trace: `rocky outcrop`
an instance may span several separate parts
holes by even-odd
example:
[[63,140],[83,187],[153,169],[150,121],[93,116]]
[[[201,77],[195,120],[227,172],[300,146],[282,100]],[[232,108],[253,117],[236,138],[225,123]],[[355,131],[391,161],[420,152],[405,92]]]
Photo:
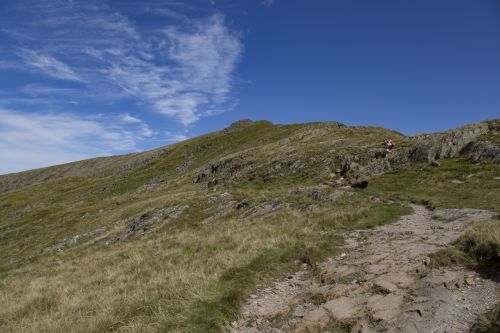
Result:
[[231,124],[226,128],[222,130],[222,132],[227,134],[230,133],[234,133],[242,130],[254,124],[254,123],[252,120],[248,119],[241,119]]
[[168,223],[179,216],[188,207],[186,204],[181,206],[175,206],[158,209],[135,218],[120,220],[115,222],[81,234],[68,238],[62,240],[55,244],[40,251],[42,253],[48,253],[59,252],[83,242],[91,240],[96,240],[107,232],[117,228],[118,232],[99,240],[103,243],[108,244],[121,240],[123,240],[134,235],[148,233],[158,228],[162,225]]
[[473,163],[477,163],[486,160],[490,160],[496,164],[500,164],[500,146],[499,146],[487,141],[478,141],[476,142],[471,142],[466,146],[462,149],[461,153],[468,156]]
[[287,137],[281,137],[274,142],[268,141],[262,146],[257,139],[255,146],[226,154],[215,155],[202,166],[193,171],[193,165],[200,163],[199,154],[204,154],[215,147],[211,139],[234,135],[250,127],[265,124],[259,128],[262,134],[268,129],[270,133],[277,128],[268,122],[254,122],[246,118],[232,124],[224,130],[205,136],[185,146],[171,145],[147,152],[106,158],[99,158],[15,174],[0,176],[0,193],[26,186],[64,177],[86,176],[103,171],[124,174],[147,165],[160,158],[179,153],[184,158],[169,171],[174,171],[182,176],[193,177],[195,182],[209,186],[228,184],[239,179],[270,181],[281,177],[300,176],[309,177],[314,170],[320,169],[321,176],[333,175],[335,185],[351,185],[391,170],[404,167],[416,163],[435,163],[441,159],[463,155],[468,156],[472,162],[480,162],[488,159],[500,165],[500,147],[497,140],[488,140],[489,136],[499,137],[500,127],[498,120],[479,123],[465,126],[445,132],[418,135],[404,139],[400,146],[396,141],[396,148],[390,155],[377,143],[367,141],[366,133],[372,132],[401,135],[381,128],[357,127],[349,127],[339,123],[331,122],[305,124],[289,132]]
[[495,122],[491,123],[484,122],[476,124],[469,125],[446,132],[418,135],[410,138],[411,146],[398,148],[391,153],[387,153],[379,149],[370,149],[366,153],[352,156],[347,155],[342,158],[342,175],[351,184],[357,183],[361,180],[369,178],[383,173],[389,170],[395,169],[418,163],[432,163],[439,166],[438,160],[448,158],[455,157],[460,155],[469,156],[472,162],[478,162],[484,160],[491,160],[493,163],[500,164],[500,146],[487,141],[481,141],[481,137],[489,133],[498,133],[498,127],[494,126]]
[[475,140],[480,136],[486,134],[490,129],[487,123],[476,123],[478,124],[469,125],[442,133],[435,133],[415,136],[411,139],[415,142],[409,151],[409,162],[427,162],[456,156],[469,144]]
[[199,183],[205,181],[209,183],[212,182],[212,185],[215,185],[219,183],[225,183],[234,178],[240,176],[240,171],[244,169],[244,167],[253,164],[249,154],[243,153],[233,156],[226,157],[212,162],[206,167],[202,168],[196,175],[194,181],[195,183]]
[[[274,149],[278,149],[276,154],[270,160],[259,158],[260,153],[265,155],[266,148],[256,147],[250,150],[217,159],[200,169],[195,176],[195,183],[204,183],[210,186],[221,184],[227,184],[239,179],[254,180],[260,178],[264,181],[269,181],[276,178],[300,175],[308,176],[312,170],[319,169],[333,181],[335,186],[363,184],[370,178],[398,168],[403,168],[416,163],[428,163],[438,166],[441,159],[455,157],[461,155],[468,156],[473,163],[489,159],[495,163],[500,163],[500,146],[494,143],[483,140],[486,135],[499,132],[497,122],[483,122],[465,126],[445,132],[419,135],[407,138],[402,146],[389,153],[383,148],[357,146],[347,139],[339,139],[330,144],[332,149],[314,156],[306,155],[307,151],[301,145],[325,136],[331,136],[335,131],[342,130],[346,126],[336,123],[320,124],[313,124],[292,135],[287,139],[279,141]],[[249,122],[235,123],[236,128],[250,126]],[[261,174],[257,174],[255,170],[261,170]],[[293,144],[300,141],[299,147]]]

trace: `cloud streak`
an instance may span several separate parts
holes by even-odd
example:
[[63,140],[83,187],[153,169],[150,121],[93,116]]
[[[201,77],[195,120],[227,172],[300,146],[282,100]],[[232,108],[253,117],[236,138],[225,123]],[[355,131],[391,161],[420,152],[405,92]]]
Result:
[[23,59],[26,64],[39,72],[52,77],[63,80],[82,82],[83,81],[69,66],[52,56],[48,55],[40,54],[32,50],[24,49],[19,52],[19,56]]
[[16,110],[0,109],[0,155],[7,157],[0,165],[0,174],[61,163],[98,156],[109,155],[139,150],[137,145],[153,136],[154,132],[140,119],[127,114],[123,115],[111,116],[84,117],[69,113],[29,113]]
[[[224,16],[220,13],[191,16],[193,8],[181,13],[180,9],[189,6],[180,2],[148,0],[138,4],[126,1],[110,2],[94,0],[53,0],[37,1],[21,0],[7,3],[0,14],[0,77],[15,77],[17,85],[2,85],[0,92],[0,174],[87,158],[143,150],[151,141],[168,143],[184,140],[190,125],[210,115],[232,110],[238,102],[233,93],[236,67],[242,56],[243,46],[241,35],[230,28]],[[160,121],[151,126],[147,123],[148,119],[159,119],[165,117],[165,125]],[[154,18],[146,24],[144,18]]]
[[[216,14],[203,18],[191,19],[168,8],[158,8],[156,14],[162,16],[165,12],[183,19],[169,20],[152,28],[145,29],[134,25],[128,17],[99,2],[87,1],[65,1],[52,0],[43,5],[34,5],[32,9],[33,15],[29,22],[16,28],[8,27],[1,30],[22,46],[17,54],[19,60],[31,70],[49,77],[84,84],[80,91],[83,102],[89,98],[115,101],[126,99],[138,102],[148,110],[178,120],[182,125],[187,126],[206,116],[230,110],[235,106],[236,100],[232,93],[234,82],[234,71],[243,51],[241,36],[229,29],[222,14]],[[18,70],[24,68],[19,63]],[[149,9],[151,15],[155,9]]]

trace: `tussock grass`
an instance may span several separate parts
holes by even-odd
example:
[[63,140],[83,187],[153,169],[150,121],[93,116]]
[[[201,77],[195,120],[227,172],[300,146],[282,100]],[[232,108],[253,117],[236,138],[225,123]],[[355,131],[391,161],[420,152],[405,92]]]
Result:
[[498,219],[477,223],[466,231],[465,234],[460,237],[456,245],[458,248],[479,262],[494,262],[500,260],[500,219]]
[[337,230],[346,228],[375,225],[388,222],[409,210],[399,205],[374,205],[362,198],[342,201],[322,208],[321,212],[307,216],[292,208],[285,209],[272,216],[243,220],[231,218],[204,225],[188,220],[198,213],[195,208],[178,221],[151,235],[111,245],[82,245],[52,256],[44,256],[26,267],[10,270],[0,281],[0,319],[0,331],[44,332],[100,332],[113,331],[136,332],[216,332],[236,317],[243,300],[255,286],[294,268],[294,259],[315,263],[332,254],[341,241]]
[[492,220],[476,222],[466,230],[464,234],[460,236],[454,246],[440,251],[433,255],[433,261],[435,266],[442,266],[456,264],[464,264],[472,268],[482,268],[486,266],[492,266],[500,268],[500,219],[494,219]]

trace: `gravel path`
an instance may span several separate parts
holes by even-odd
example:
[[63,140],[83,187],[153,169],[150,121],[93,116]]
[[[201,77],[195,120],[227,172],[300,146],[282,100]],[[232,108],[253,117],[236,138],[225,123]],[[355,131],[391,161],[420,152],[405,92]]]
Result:
[[312,278],[306,267],[267,288],[256,291],[246,302],[240,320],[232,323],[229,329],[230,333],[285,332],[305,333],[322,332],[354,332],[358,333],[381,332],[420,332],[424,333],[468,332],[479,315],[491,309],[500,298],[499,283],[482,277],[472,271],[447,268],[431,269],[429,255],[454,242],[469,223],[491,218],[491,212],[471,209],[451,209],[432,212],[421,206],[413,205],[414,213],[400,218],[397,222],[370,230],[354,231],[344,234],[346,241],[339,255],[323,263],[318,277]]

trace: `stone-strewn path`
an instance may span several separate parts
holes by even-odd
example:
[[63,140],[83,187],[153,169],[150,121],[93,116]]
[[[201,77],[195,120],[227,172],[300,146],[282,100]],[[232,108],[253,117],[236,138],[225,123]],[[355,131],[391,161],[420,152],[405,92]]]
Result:
[[474,272],[448,269],[430,269],[428,255],[454,242],[470,222],[491,218],[491,214],[485,211],[469,209],[454,209],[431,212],[423,207],[414,205],[414,214],[405,216],[395,223],[370,230],[348,232],[345,236],[346,243],[337,256],[324,263],[318,278],[313,280],[305,268],[268,288],[260,290],[250,297],[245,306],[241,320],[232,323],[229,331],[233,333],[282,332],[304,333],[321,332],[402,332],[443,333],[468,332],[478,315],[491,309],[499,299],[498,284],[491,280],[484,279]]

